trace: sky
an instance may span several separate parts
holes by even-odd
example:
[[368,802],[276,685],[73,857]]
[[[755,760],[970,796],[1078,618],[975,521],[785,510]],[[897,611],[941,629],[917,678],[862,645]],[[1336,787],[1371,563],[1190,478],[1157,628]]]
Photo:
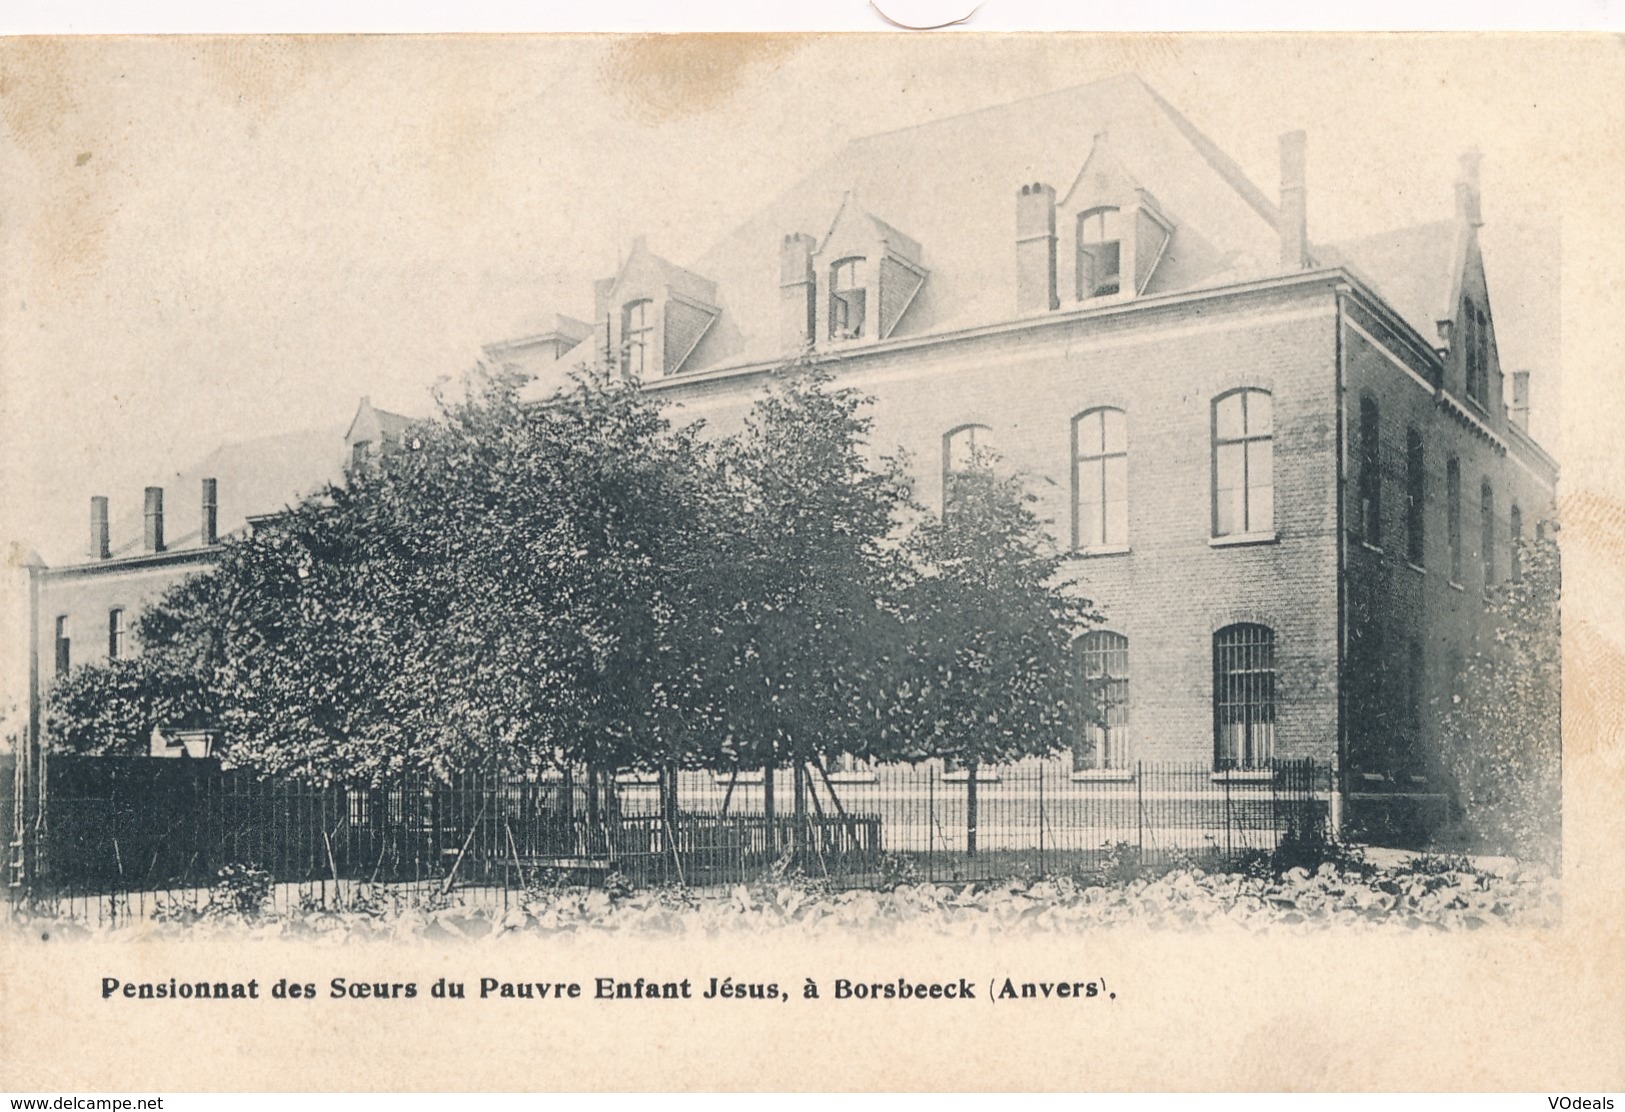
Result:
[[[1496,251],[1550,252],[1550,237],[1522,233],[1556,218],[1565,145],[1555,122],[1571,107],[1549,89],[1550,51],[1501,49],[1492,42],[1399,36],[1307,43],[1301,38],[1060,37],[544,38],[42,39],[8,43],[0,147],[5,206],[0,324],[7,486],[5,536],[62,561],[83,547],[89,495],[111,493],[115,510],[224,441],[346,422],[364,393],[382,407],[425,414],[433,382],[471,367],[481,346],[545,311],[590,315],[592,279],[612,273],[634,235],[676,262],[691,259],[851,138],[1136,70],[1275,194],[1277,134],[1300,126],[1310,133],[1310,238],[1326,241],[1449,216],[1458,152],[1482,149],[1488,267],[1532,265]],[[1521,350],[1556,350],[1555,337],[1505,314],[1498,321],[1504,363],[1527,365]],[[1535,431],[1558,445],[1559,367],[1537,367]]]

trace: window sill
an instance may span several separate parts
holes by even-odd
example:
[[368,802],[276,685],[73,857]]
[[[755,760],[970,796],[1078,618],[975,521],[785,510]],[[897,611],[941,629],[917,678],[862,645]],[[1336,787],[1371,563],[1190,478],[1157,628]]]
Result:
[[1408,560],[1405,561],[1405,566],[1409,568],[1416,573],[1426,575],[1426,569],[1422,566]]
[[1457,591],[1464,591],[1465,589],[1463,585],[1451,579],[1448,583],[1449,587]]
[[[969,782],[969,773],[962,770],[943,773],[943,782],[960,783]],[[999,774],[995,772],[979,770],[976,777],[977,783],[999,782],[1000,778]]]
[[1210,781],[1215,782],[1268,782],[1273,780],[1275,775],[1274,771],[1266,769],[1240,769],[1215,771],[1210,774]]
[[1127,544],[1117,546],[1104,546],[1088,548],[1074,548],[1071,555],[1081,558],[1088,558],[1131,554],[1131,548]]
[[1216,548],[1225,547],[1276,543],[1279,539],[1274,531],[1264,532],[1238,534],[1210,537],[1208,543],[1212,547]]
[[869,784],[878,783],[878,775],[873,772],[836,772],[832,771],[827,774],[828,781],[832,784]]
[[1085,769],[1072,771],[1070,779],[1074,782],[1131,782],[1135,776],[1131,770],[1123,769]]
[[1385,550],[1381,547],[1364,540],[1359,541],[1361,547],[1379,556],[1385,555]]

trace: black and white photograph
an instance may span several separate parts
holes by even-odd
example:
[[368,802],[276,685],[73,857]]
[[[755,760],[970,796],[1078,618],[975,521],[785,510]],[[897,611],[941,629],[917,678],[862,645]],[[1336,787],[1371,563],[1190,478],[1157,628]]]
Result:
[[[1589,35],[895,35],[134,36],[0,39],[0,388],[7,567],[0,607],[0,816],[7,842],[0,924],[0,1065],[20,1091],[602,1089],[1617,1090],[1623,1082],[1619,697],[1625,666],[1616,402],[1622,60],[1616,42]],[[158,1052],[222,1038],[242,1055]],[[68,1048],[121,1032],[94,1060]]]

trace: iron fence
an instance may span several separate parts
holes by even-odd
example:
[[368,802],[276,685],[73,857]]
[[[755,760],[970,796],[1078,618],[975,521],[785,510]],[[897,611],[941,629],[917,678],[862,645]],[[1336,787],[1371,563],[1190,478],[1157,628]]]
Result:
[[874,886],[902,879],[960,881],[1090,870],[1128,855],[1139,861],[1186,857],[1217,863],[1273,850],[1283,837],[1324,827],[1330,785],[1328,769],[1305,761],[1217,772],[1202,764],[1138,763],[1123,769],[1076,772],[1059,760],[1039,760],[953,771],[934,761],[915,766],[774,772],[771,795],[763,773],[687,771],[663,774],[533,779],[471,774],[447,781],[411,776],[386,786],[314,785],[222,767],[213,760],[52,756],[47,766],[44,800],[32,824],[28,875],[14,878],[13,897],[87,916],[150,914],[153,908],[206,901],[227,866],[250,867],[270,877],[277,902],[329,904],[362,887],[494,900],[535,884],[593,882],[619,873],[635,884],[729,885],[791,870],[844,886]]

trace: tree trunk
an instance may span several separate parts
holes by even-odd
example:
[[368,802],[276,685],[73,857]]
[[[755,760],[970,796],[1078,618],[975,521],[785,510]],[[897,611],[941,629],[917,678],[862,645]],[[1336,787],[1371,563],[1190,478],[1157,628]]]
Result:
[[791,836],[792,862],[799,864],[805,848],[807,826],[806,789],[805,765],[797,758],[793,766],[793,779],[794,821]]
[[978,803],[978,763],[970,760],[967,764],[968,775],[967,790],[966,831],[967,835],[966,852],[967,857],[975,857],[977,850]]

